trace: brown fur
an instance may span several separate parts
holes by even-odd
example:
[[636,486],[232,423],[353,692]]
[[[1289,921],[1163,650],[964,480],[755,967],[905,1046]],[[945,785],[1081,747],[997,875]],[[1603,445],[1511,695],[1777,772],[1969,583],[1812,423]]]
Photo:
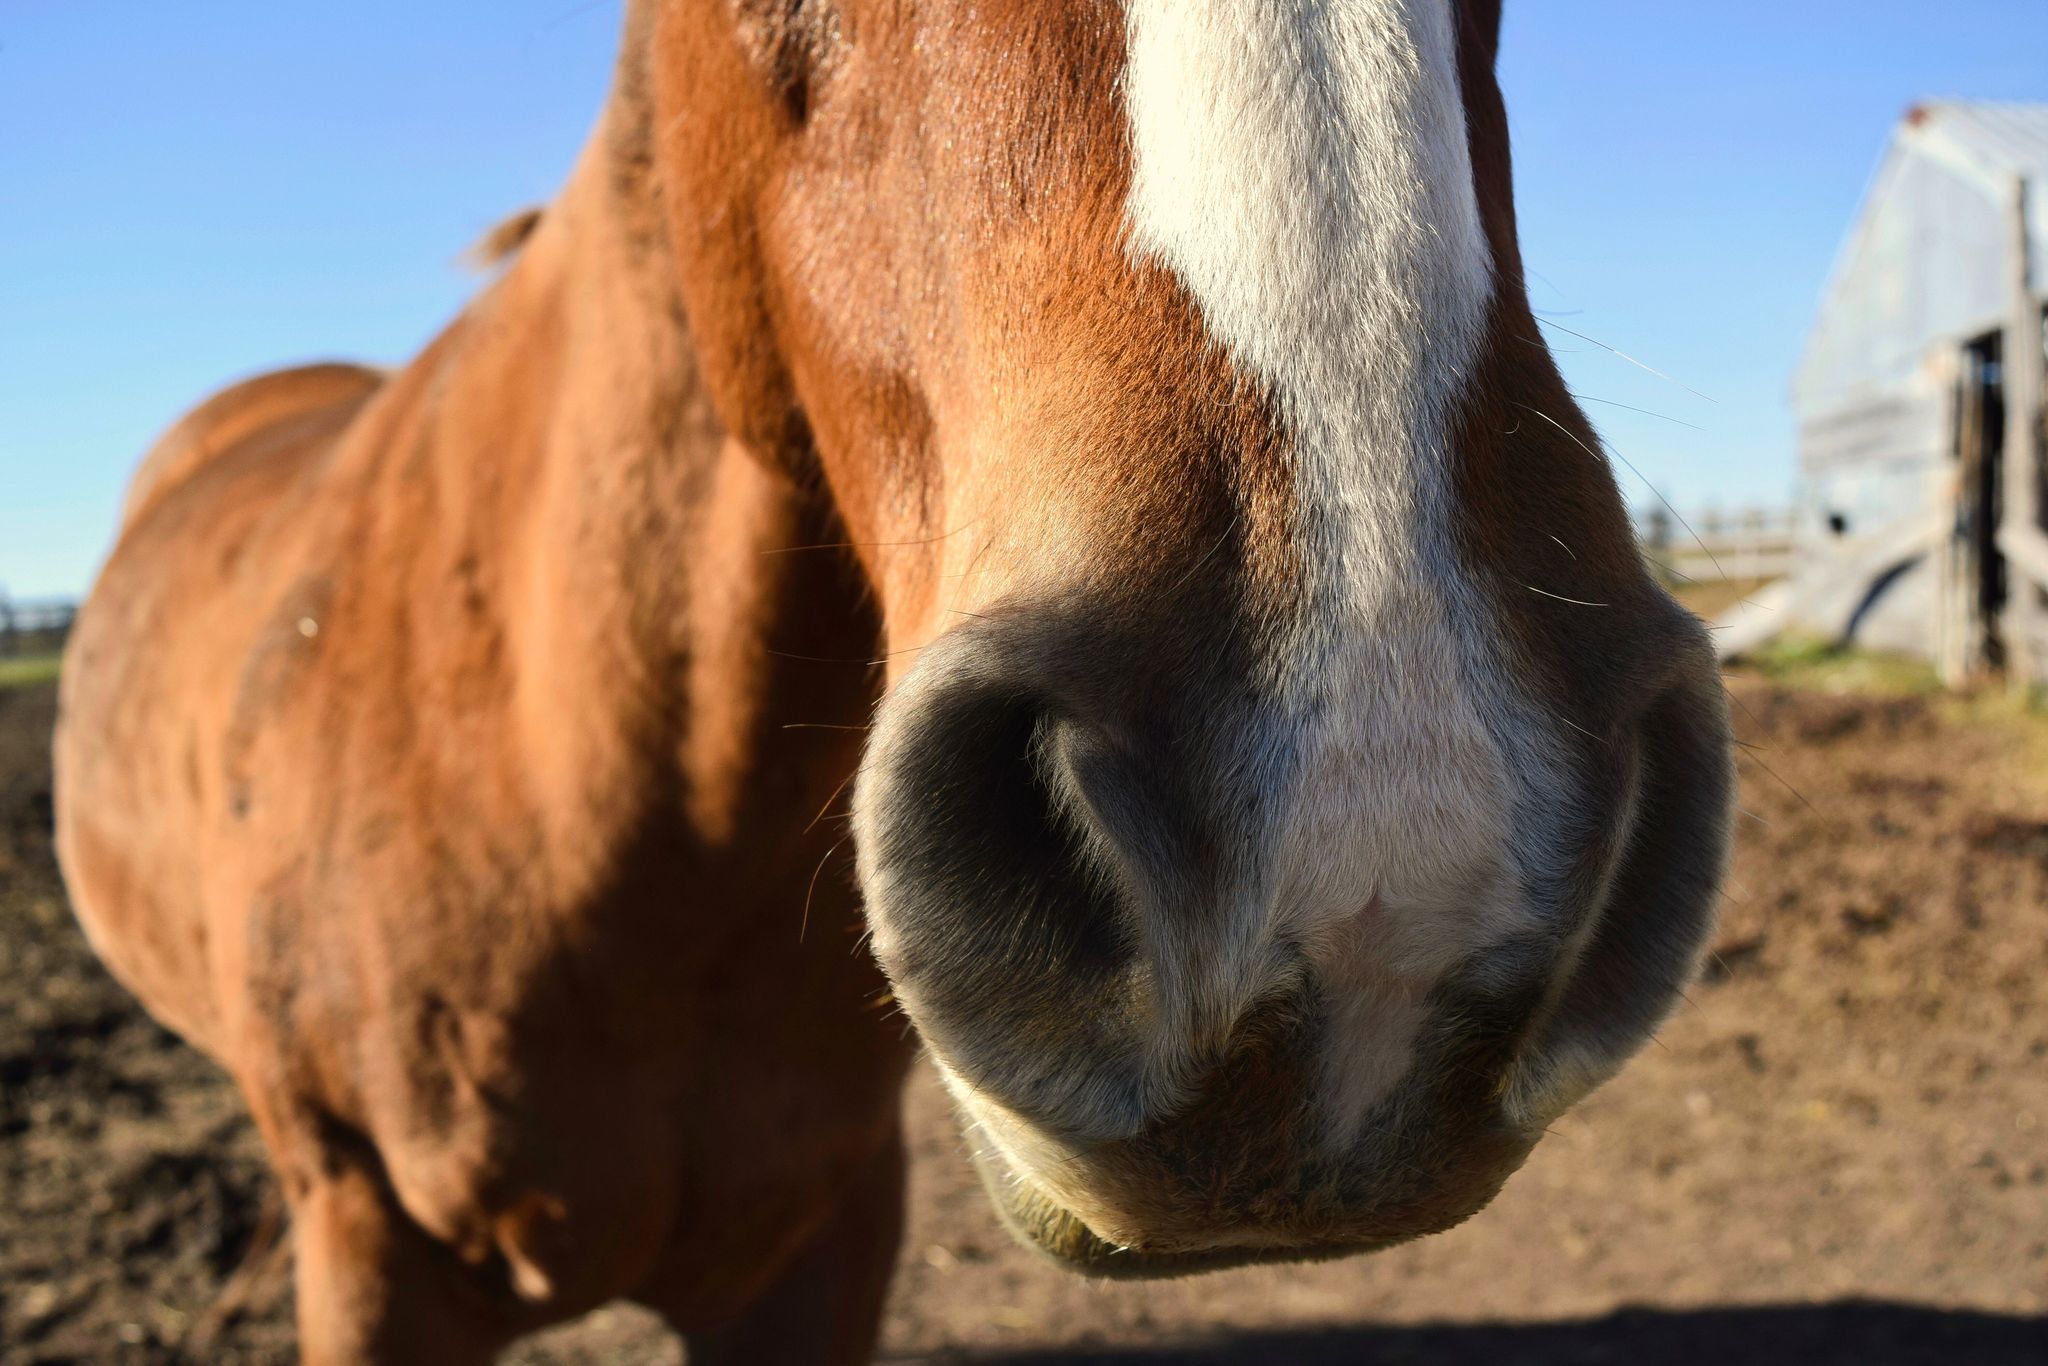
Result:
[[252,438],[273,441],[315,441],[350,421],[385,378],[382,372],[355,364],[329,363],[264,374],[239,383],[209,398],[162,436],[133,476],[120,520],[124,528],[134,523],[163,495],[223,453]]
[[[303,1349],[309,1361],[480,1359],[516,1332],[634,1293],[710,1344],[771,1328],[787,1339],[763,1360],[853,1360],[865,1354],[891,1241],[898,1158],[894,1088],[908,1055],[873,964],[853,951],[859,927],[832,821],[813,823],[852,764],[871,693],[865,660],[876,633],[852,570],[836,555],[778,553],[844,539],[826,504],[728,439],[702,399],[667,260],[630,239],[607,157],[590,157],[513,269],[415,363],[362,401],[360,384],[271,380],[216,398],[170,439],[209,458],[149,461],[155,486],[113,555],[74,636],[58,745],[61,849],[81,915],[112,968],[160,1015],[229,1066],[247,1093],[296,1213]],[[337,387],[357,404],[350,421],[332,418]]]
[[[307,1361],[480,1361],[517,1334],[625,1295],[659,1307],[690,1339],[693,1362],[860,1362],[871,1347],[899,1221],[901,1158],[894,1097],[910,1048],[861,935],[838,810],[877,697],[949,628],[1055,594],[1114,647],[1134,695],[1164,699],[1201,670],[1216,684],[1298,593],[1288,444],[1266,400],[1206,338],[1197,306],[1166,271],[1126,259],[1122,221],[1131,165],[1117,93],[1123,18],[1117,4],[647,0],[632,7],[613,99],[563,195],[488,239],[508,268],[434,344],[396,375],[340,366],[285,372],[227,390],[184,419],[143,463],[116,549],[75,631],[58,742],[60,849],[81,917],[113,970],[160,1016],[226,1064],[247,1094],[296,1216],[301,1340]],[[1531,681],[1598,737],[1625,733],[1699,660],[1696,644],[1643,578],[1605,470],[1519,416],[1537,407],[1589,442],[1515,289],[1505,289],[1460,438],[1467,538]],[[1295,1254],[1360,1239],[1355,1192],[1258,1146],[1280,1129],[1257,1102],[1304,1080],[1300,1057],[1250,1040],[1180,1127],[1154,1128],[1098,1154],[1105,1182],[1161,1205],[1190,1248],[1219,1244],[1218,1222],[1296,1228]],[[1498,1071],[1537,1027],[1439,1040],[1443,1094],[1404,1117],[1430,1179],[1392,1181],[1386,1238],[1443,1225],[1486,1197],[1526,1145],[1494,1124],[1466,1062]],[[1491,46],[1499,10],[1471,0],[1464,57],[1482,199],[1503,278],[1519,276]],[[1534,599],[1521,585],[1557,582],[1552,534],[1572,544],[1577,587],[1607,614]],[[1039,1042],[1089,1025],[1071,996],[1040,1002]],[[1669,862],[1715,843],[1675,832]],[[1545,1019],[1575,1018],[1562,983]]]

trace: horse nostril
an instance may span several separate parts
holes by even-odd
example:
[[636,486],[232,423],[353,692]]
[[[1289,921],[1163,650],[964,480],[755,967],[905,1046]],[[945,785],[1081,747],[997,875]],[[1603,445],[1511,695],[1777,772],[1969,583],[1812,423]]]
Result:
[[1090,1130],[1120,1104],[1108,1099],[1128,1085],[1116,1060],[1129,1059],[1141,979],[1129,908],[1104,863],[1088,802],[1076,796],[1090,766],[1102,763],[1101,742],[996,651],[971,638],[934,649],[884,708],[859,779],[854,808],[861,878],[877,954],[927,1042],[942,1061],[971,1062],[976,1083],[1019,1113],[1060,1131]]
[[865,884],[892,942],[883,962],[893,973],[912,978],[1001,960],[1015,970],[1050,971],[1056,964],[1078,971],[1121,955],[1117,910],[1091,874],[1062,771],[1067,762],[1057,725],[1042,705],[1027,697],[972,691],[936,697],[922,713],[902,719],[899,735],[864,770],[856,800]]

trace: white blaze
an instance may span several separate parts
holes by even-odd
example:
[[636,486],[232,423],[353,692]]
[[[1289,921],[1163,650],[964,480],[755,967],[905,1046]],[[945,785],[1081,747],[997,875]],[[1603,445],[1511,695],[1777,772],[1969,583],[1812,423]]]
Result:
[[1524,731],[1525,712],[1490,657],[1479,590],[1465,581],[1450,526],[1453,468],[1446,430],[1479,347],[1495,284],[1470,168],[1450,0],[1129,0],[1127,98],[1135,165],[1128,215],[1133,254],[1171,268],[1199,305],[1211,336],[1269,392],[1292,438],[1307,612],[1275,665],[1272,731],[1250,741],[1272,785],[1266,859],[1229,915],[1229,942],[1194,956],[1156,948],[1165,1005],[1181,1021],[1244,1008],[1264,981],[1277,935],[1303,942],[1340,1013],[1326,1070],[1332,1122],[1340,1138],[1408,1067],[1427,988],[1460,957],[1511,929],[1525,914],[1512,830],[1522,743],[1511,760],[1497,736]]

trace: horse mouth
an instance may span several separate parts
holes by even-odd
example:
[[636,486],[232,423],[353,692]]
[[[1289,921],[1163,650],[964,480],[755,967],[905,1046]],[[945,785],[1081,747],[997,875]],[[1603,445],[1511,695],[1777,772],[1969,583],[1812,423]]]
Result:
[[1297,1245],[1222,1246],[1181,1252],[1120,1245],[1101,1236],[987,1143],[971,1143],[971,1156],[976,1170],[1004,1226],[1020,1243],[1066,1270],[1097,1279],[1164,1279],[1253,1265],[1323,1261],[1379,1251],[1410,1240],[1412,1235],[1366,1241]]

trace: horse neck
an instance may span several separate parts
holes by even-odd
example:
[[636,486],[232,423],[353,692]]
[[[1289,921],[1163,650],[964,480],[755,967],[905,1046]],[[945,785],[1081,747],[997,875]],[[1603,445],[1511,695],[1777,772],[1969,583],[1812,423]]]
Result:
[[508,597],[522,606],[506,623],[516,674],[522,761],[563,822],[632,794],[672,787],[695,831],[710,844],[766,837],[793,819],[807,820],[854,764],[871,696],[877,627],[828,501],[726,436],[700,385],[672,260],[649,197],[615,164],[603,126],[581,165],[512,265],[423,364],[419,392],[441,410],[435,451],[441,477],[468,481],[472,499],[504,509]]

